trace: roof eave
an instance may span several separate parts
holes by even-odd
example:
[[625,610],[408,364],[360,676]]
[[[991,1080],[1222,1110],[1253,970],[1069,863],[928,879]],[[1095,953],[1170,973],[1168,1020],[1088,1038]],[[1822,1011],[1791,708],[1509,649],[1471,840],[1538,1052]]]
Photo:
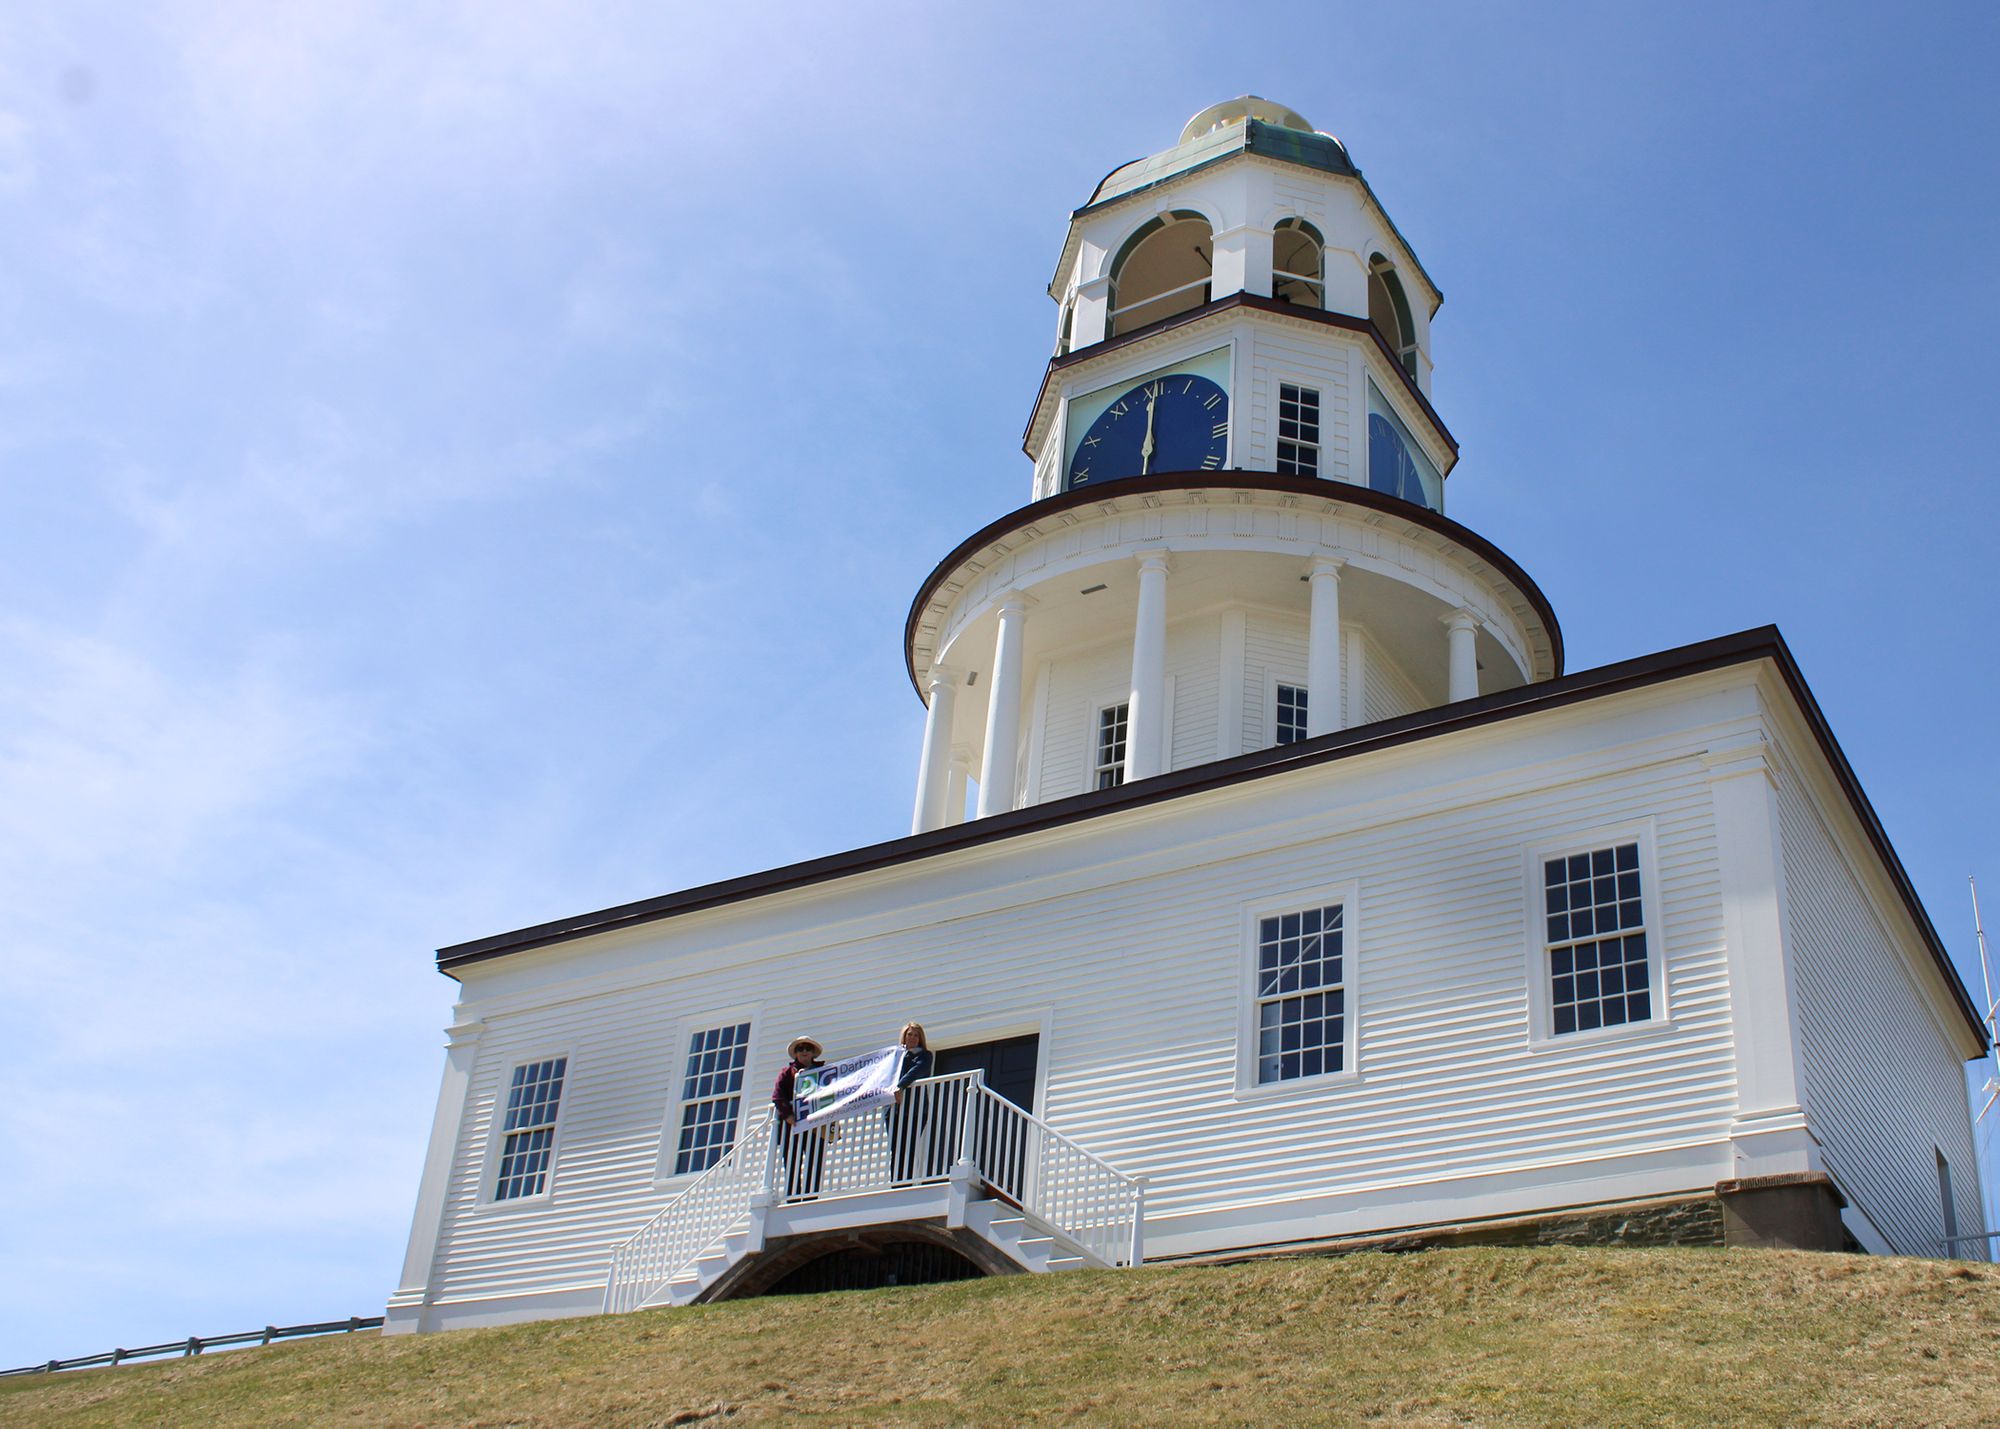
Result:
[[1531,685],[1121,785],[577,916],[436,950],[438,970],[453,977],[458,967],[821,883],[1239,784],[1735,666],[1768,660],[1775,666],[1980,1048],[1990,1047],[1986,1028],[1861,785],[1777,627],[1768,625]]

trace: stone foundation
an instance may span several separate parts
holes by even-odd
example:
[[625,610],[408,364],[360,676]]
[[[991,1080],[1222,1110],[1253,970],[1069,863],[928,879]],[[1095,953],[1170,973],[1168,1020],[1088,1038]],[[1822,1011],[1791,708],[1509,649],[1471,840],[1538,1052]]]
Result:
[[1227,1263],[1271,1256],[1355,1253],[1365,1251],[1403,1252],[1462,1245],[1536,1246],[1541,1245],[1719,1246],[1727,1243],[1724,1209],[1714,1194],[1693,1195],[1583,1208],[1477,1222],[1460,1223],[1322,1241],[1293,1243],[1187,1257],[1191,1263]]

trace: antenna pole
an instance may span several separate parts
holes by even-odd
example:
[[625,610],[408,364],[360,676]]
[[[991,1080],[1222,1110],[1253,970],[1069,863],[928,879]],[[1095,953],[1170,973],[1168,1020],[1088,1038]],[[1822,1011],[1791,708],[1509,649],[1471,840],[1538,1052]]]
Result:
[[1994,1072],[1988,1079],[1985,1090],[1989,1093],[1974,1122],[1981,1120],[2000,1098],[2000,1022],[1996,1022],[1996,1012],[2000,1012],[2000,1002],[1995,1001],[1994,982],[1987,942],[1980,911],[1976,877],[1968,876],[1970,886],[1986,1007],[1983,1020],[1986,1025]]

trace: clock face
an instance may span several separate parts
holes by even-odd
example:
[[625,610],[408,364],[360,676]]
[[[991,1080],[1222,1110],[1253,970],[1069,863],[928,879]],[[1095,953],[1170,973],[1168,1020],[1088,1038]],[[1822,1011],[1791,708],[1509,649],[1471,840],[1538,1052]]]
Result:
[[1227,393],[1208,378],[1179,373],[1150,380],[1123,394],[1092,423],[1073,456],[1065,483],[1068,488],[1139,474],[1219,469],[1227,451],[1229,420]]
[[1401,436],[1389,421],[1379,414],[1371,413],[1368,420],[1370,486],[1375,489],[1427,508],[1430,504],[1419,469]]

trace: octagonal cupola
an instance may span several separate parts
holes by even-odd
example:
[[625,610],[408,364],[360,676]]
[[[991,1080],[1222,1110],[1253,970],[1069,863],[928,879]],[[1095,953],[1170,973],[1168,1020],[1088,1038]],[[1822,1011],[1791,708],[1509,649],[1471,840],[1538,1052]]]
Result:
[[1171,148],[1113,169],[1069,218],[1050,294],[1061,307],[1058,345],[1038,384],[1023,445],[1035,469],[1029,503],[974,534],[936,566],[913,602],[905,632],[909,672],[928,708],[913,827],[921,829],[1063,797],[1088,795],[1198,764],[1316,738],[1560,674],[1561,633],[1541,591],[1506,555],[1444,514],[1458,446],[1430,401],[1431,326],[1442,297],[1341,142],[1284,105],[1246,95],[1197,112]]
[[[1289,470],[1390,487],[1443,510],[1445,479],[1457,457],[1452,437],[1430,405],[1431,322],[1442,300],[1429,276],[1338,138],[1313,129],[1299,111],[1250,95],[1214,105],[1193,116],[1172,148],[1113,169],[1071,216],[1049,294],[1060,306],[1056,349],[1029,420],[1025,445],[1038,497],[1107,477],[1162,470],[1148,458],[1107,463],[1090,427],[1127,389],[1114,384],[1160,367],[1159,357],[1225,390],[1229,429],[1216,435],[1218,403],[1206,406],[1212,438],[1188,465],[1216,469]],[[1286,409],[1272,375],[1288,365],[1282,333],[1297,333],[1293,367],[1340,371],[1345,408],[1320,411],[1316,439],[1303,440],[1297,428],[1312,413]],[[1374,421],[1392,434],[1381,442],[1373,470],[1356,426]],[[1263,332],[1268,362],[1246,372],[1240,362],[1251,334]],[[1326,391],[1324,383],[1279,385]]]

